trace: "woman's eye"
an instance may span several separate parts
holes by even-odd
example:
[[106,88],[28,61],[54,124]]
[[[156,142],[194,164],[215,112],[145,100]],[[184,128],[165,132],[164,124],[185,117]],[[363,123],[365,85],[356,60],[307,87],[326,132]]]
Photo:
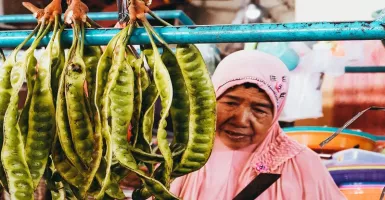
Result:
[[254,111],[259,114],[265,114],[267,113],[263,110],[258,108],[253,108]]
[[232,106],[236,106],[238,104],[235,102],[225,102],[227,105]]

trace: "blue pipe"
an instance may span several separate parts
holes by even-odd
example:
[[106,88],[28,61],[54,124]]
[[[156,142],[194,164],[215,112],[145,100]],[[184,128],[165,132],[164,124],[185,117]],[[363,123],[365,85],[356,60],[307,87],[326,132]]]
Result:
[[384,73],[385,71],[385,67],[383,66],[349,66],[345,67],[345,72],[348,73]]
[[[194,23],[183,11],[179,10],[172,10],[168,11],[154,11],[154,13],[158,16],[163,19],[177,19],[181,21],[184,25],[194,25]],[[36,22],[36,18],[31,14],[18,14],[16,15],[0,15],[0,23],[34,23]],[[113,20],[117,20],[118,18],[118,13],[116,12],[91,12],[87,14],[89,15],[88,16],[95,21]],[[150,19],[154,19],[149,15],[147,13],[147,18]],[[62,17],[63,19],[63,14]]]
[[178,19],[182,24],[187,25],[195,25],[194,21],[184,12],[182,11],[177,11],[179,12]]
[[[363,40],[379,40],[385,38],[385,30],[381,23],[377,21],[369,22],[359,22],[327,23],[328,22],[305,23],[264,24],[243,24],[198,26],[162,27],[155,27],[155,30],[162,36],[164,40],[170,44],[193,43],[223,43],[246,42],[272,42],[295,41],[308,41]],[[107,29],[89,29],[86,31],[85,42],[86,45],[105,45],[116,34],[120,31],[119,29],[109,28]],[[22,42],[31,31],[0,31],[0,47],[14,47]],[[130,41],[131,44],[149,44],[149,38],[143,28],[139,28],[134,31]],[[62,37],[63,43],[70,44],[72,40],[72,30],[65,30]],[[42,40],[42,45],[47,45],[49,38],[47,37]]]

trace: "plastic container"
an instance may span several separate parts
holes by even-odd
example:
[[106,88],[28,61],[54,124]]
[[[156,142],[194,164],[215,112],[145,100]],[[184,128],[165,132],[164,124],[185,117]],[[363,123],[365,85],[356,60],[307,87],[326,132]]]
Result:
[[338,130],[338,128],[332,127],[308,126],[296,126],[298,127],[283,128],[284,132],[290,137],[294,139],[300,143],[307,146],[318,153],[332,154],[343,150],[350,149],[358,145],[360,150],[361,149],[372,151],[376,148],[377,137],[372,135],[368,133],[347,129],[343,130],[340,134],[327,144],[321,148],[319,144]]
[[385,155],[383,154],[378,153],[365,150],[357,149],[348,149],[336,153],[332,155],[332,159],[324,162],[326,167],[337,166],[358,165],[384,165],[385,167]]
[[340,185],[340,189],[341,191],[345,196],[348,200],[376,200],[380,199],[381,194],[384,187],[385,187],[385,183],[348,183]]
[[383,166],[349,166],[351,167],[339,168],[328,168],[329,172],[333,179],[335,183],[339,186],[343,184],[349,183],[366,182],[366,183],[373,182],[378,182],[385,183],[385,167]]

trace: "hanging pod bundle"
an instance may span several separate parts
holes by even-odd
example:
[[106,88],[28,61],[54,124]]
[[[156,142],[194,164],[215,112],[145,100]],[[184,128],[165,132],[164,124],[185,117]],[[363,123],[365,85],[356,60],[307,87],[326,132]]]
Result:
[[[153,28],[144,16],[148,13],[165,25],[170,25],[157,17],[147,7],[151,2],[134,0],[129,2],[130,20],[118,34],[113,37],[104,50],[97,46],[84,46],[85,28],[100,27],[87,17],[88,7],[79,0],[66,1],[69,5],[64,15],[64,25],[60,19],[61,12],[60,0],[54,0],[44,9],[39,9],[28,3],[23,4],[34,13],[39,22],[32,34],[15,49],[0,69],[0,122],[2,126],[0,137],[1,151],[0,182],[2,187],[11,194],[11,199],[33,199],[34,192],[43,181],[47,189],[46,199],[125,199],[120,183],[131,172],[137,175],[143,183],[133,192],[132,199],[146,199],[152,196],[158,199],[180,199],[168,190],[174,179],[200,169],[208,160],[213,146],[215,130],[215,117],[216,100],[214,90],[206,66],[198,49],[192,44],[177,45],[176,54]],[[140,26],[144,27],[151,41],[151,45],[142,45],[140,55],[129,43],[133,30]],[[66,56],[60,40],[65,25],[70,25],[73,30],[73,40]],[[28,91],[26,102],[18,113],[18,92],[26,79]],[[51,38],[42,55],[35,59],[34,53],[40,42],[53,29]],[[19,51],[37,32],[36,37],[31,46],[19,61],[15,59]],[[169,116],[172,120],[173,138],[168,137],[166,127]],[[156,114],[157,101],[160,101],[160,115]],[[160,54],[155,38],[163,50]],[[160,117],[159,123],[155,123],[154,117]],[[147,62],[149,69],[144,66]]]

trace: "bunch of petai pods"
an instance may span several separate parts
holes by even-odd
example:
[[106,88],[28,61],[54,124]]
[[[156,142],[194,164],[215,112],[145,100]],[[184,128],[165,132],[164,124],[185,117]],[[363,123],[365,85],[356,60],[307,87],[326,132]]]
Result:
[[[88,9],[80,0],[69,1],[69,7],[65,13],[64,22],[73,28],[73,41],[66,55],[60,41],[62,32],[65,27],[60,18],[61,13],[60,0],[53,0],[51,4],[44,9],[38,9],[30,4],[25,4],[40,20],[34,31],[9,55],[0,68],[0,123],[2,127],[0,137],[1,162],[0,169],[0,181],[2,190],[10,194],[10,199],[32,199],[40,183],[48,189],[43,199],[125,199],[120,183],[131,171],[141,179],[142,185],[133,192],[132,199],[180,199],[169,191],[170,183],[176,178],[200,169],[208,160],[213,146],[216,118],[215,114],[216,102],[214,90],[204,61],[198,49],[193,44],[183,44],[177,45],[175,54],[142,14],[146,12],[166,24],[147,8],[146,2],[135,0],[130,2],[130,21],[117,35],[113,37],[105,48],[84,45],[85,29],[97,25],[85,15]],[[128,44],[134,29],[141,25],[145,28],[152,45],[142,45],[140,55]],[[36,59],[34,53],[40,42],[50,31],[54,32],[42,55]],[[25,81],[28,91],[24,106],[19,110],[19,93]],[[174,137],[170,141],[167,137],[166,119],[171,116]],[[20,60],[15,59],[20,50],[34,35],[34,40]],[[161,102],[160,120],[158,124],[154,123],[156,100]],[[155,44],[154,36],[161,45]],[[145,68],[145,61],[149,67]],[[156,143],[152,142],[156,136]]]

